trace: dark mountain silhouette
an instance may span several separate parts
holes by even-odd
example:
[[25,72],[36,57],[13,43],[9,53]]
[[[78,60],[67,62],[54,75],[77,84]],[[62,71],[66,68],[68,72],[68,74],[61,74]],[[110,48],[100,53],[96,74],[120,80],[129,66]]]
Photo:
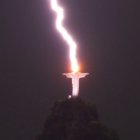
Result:
[[73,98],[69,99],[66,99],[58,101],[56,101],[46,122],[44,128],[43,133],[36,139],[39,140],[119,140],[119,139],[115,131],[111,129],[108,128],[101,123],[99,121],[98,112],[97,114],[96,106],[94,105],[89,104],[83,101],[82,99],[78,98]]

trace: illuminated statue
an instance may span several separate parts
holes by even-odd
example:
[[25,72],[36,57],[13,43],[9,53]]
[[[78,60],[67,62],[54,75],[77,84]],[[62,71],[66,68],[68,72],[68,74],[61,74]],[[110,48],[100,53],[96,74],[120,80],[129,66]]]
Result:
[[62,74],[64,75],[68,78],[72,78],[72,96],[74,97],[78,96],[79,92],[79,82],[80,78],[83,78],[88,75],[88,73],[74,72],[72,73],[66,73]]

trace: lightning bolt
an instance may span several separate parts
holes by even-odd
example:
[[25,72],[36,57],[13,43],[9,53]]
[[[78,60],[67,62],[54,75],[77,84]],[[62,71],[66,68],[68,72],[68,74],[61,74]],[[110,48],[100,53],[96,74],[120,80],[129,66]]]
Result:
[[56,21],[56,28],[68,45],[69,47],[69,51],[70,55],[69,53],[71,63],[71,67],[73,72],[78,72],[79,70],[78,62],[77,59],[76,55],[77,45],[70,34],[69,33],[64,27],[63,25],[64,13],[64,9],[58,4],[58,0],[50,0],[52,10],[56,13],[57,16]]

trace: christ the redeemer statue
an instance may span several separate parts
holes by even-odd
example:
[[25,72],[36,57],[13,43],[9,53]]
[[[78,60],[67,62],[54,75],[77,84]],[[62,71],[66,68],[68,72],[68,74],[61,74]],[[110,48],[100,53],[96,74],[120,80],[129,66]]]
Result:
[[70,73],[66,73],[62,74],[64,75],[68,78],[72,78],[72,95],[73,97],[77,97],[79,93],[79,82],[80,78],[83,78],[88,75],[88,73],[74,72]]

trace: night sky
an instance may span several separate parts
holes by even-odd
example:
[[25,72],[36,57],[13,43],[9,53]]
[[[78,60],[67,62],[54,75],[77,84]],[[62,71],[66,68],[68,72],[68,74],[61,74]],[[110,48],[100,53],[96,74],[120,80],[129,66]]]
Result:
[[[48,0],[2,0],[0,3],[0,31],[1,35],[0,44],[0,125],[0,140],[34,140],[41,132],[44,123],[49,113],[49,111],[55,100],[65,97],[71,93],[71,81],[62,76],[62,72],[70,72],[70,67],[67,44],[63,40],[54,27],[55,14],[50,10]],[[78,45],[78,56],[82,71],[83,72],[89,72],[90,76],[81,80],[80,89],[80,96],[85,100],[96,104],[102,122],[108,126],[112,127],[117,130],[122,140],[139,140],[140,122],[140,43],[139,39],[140,35],[140,14],[139,5],[137,1],[123,0],[59,0],[61,4],[65,7],[66,16],[64,25],[67,27],[74,37]]]

